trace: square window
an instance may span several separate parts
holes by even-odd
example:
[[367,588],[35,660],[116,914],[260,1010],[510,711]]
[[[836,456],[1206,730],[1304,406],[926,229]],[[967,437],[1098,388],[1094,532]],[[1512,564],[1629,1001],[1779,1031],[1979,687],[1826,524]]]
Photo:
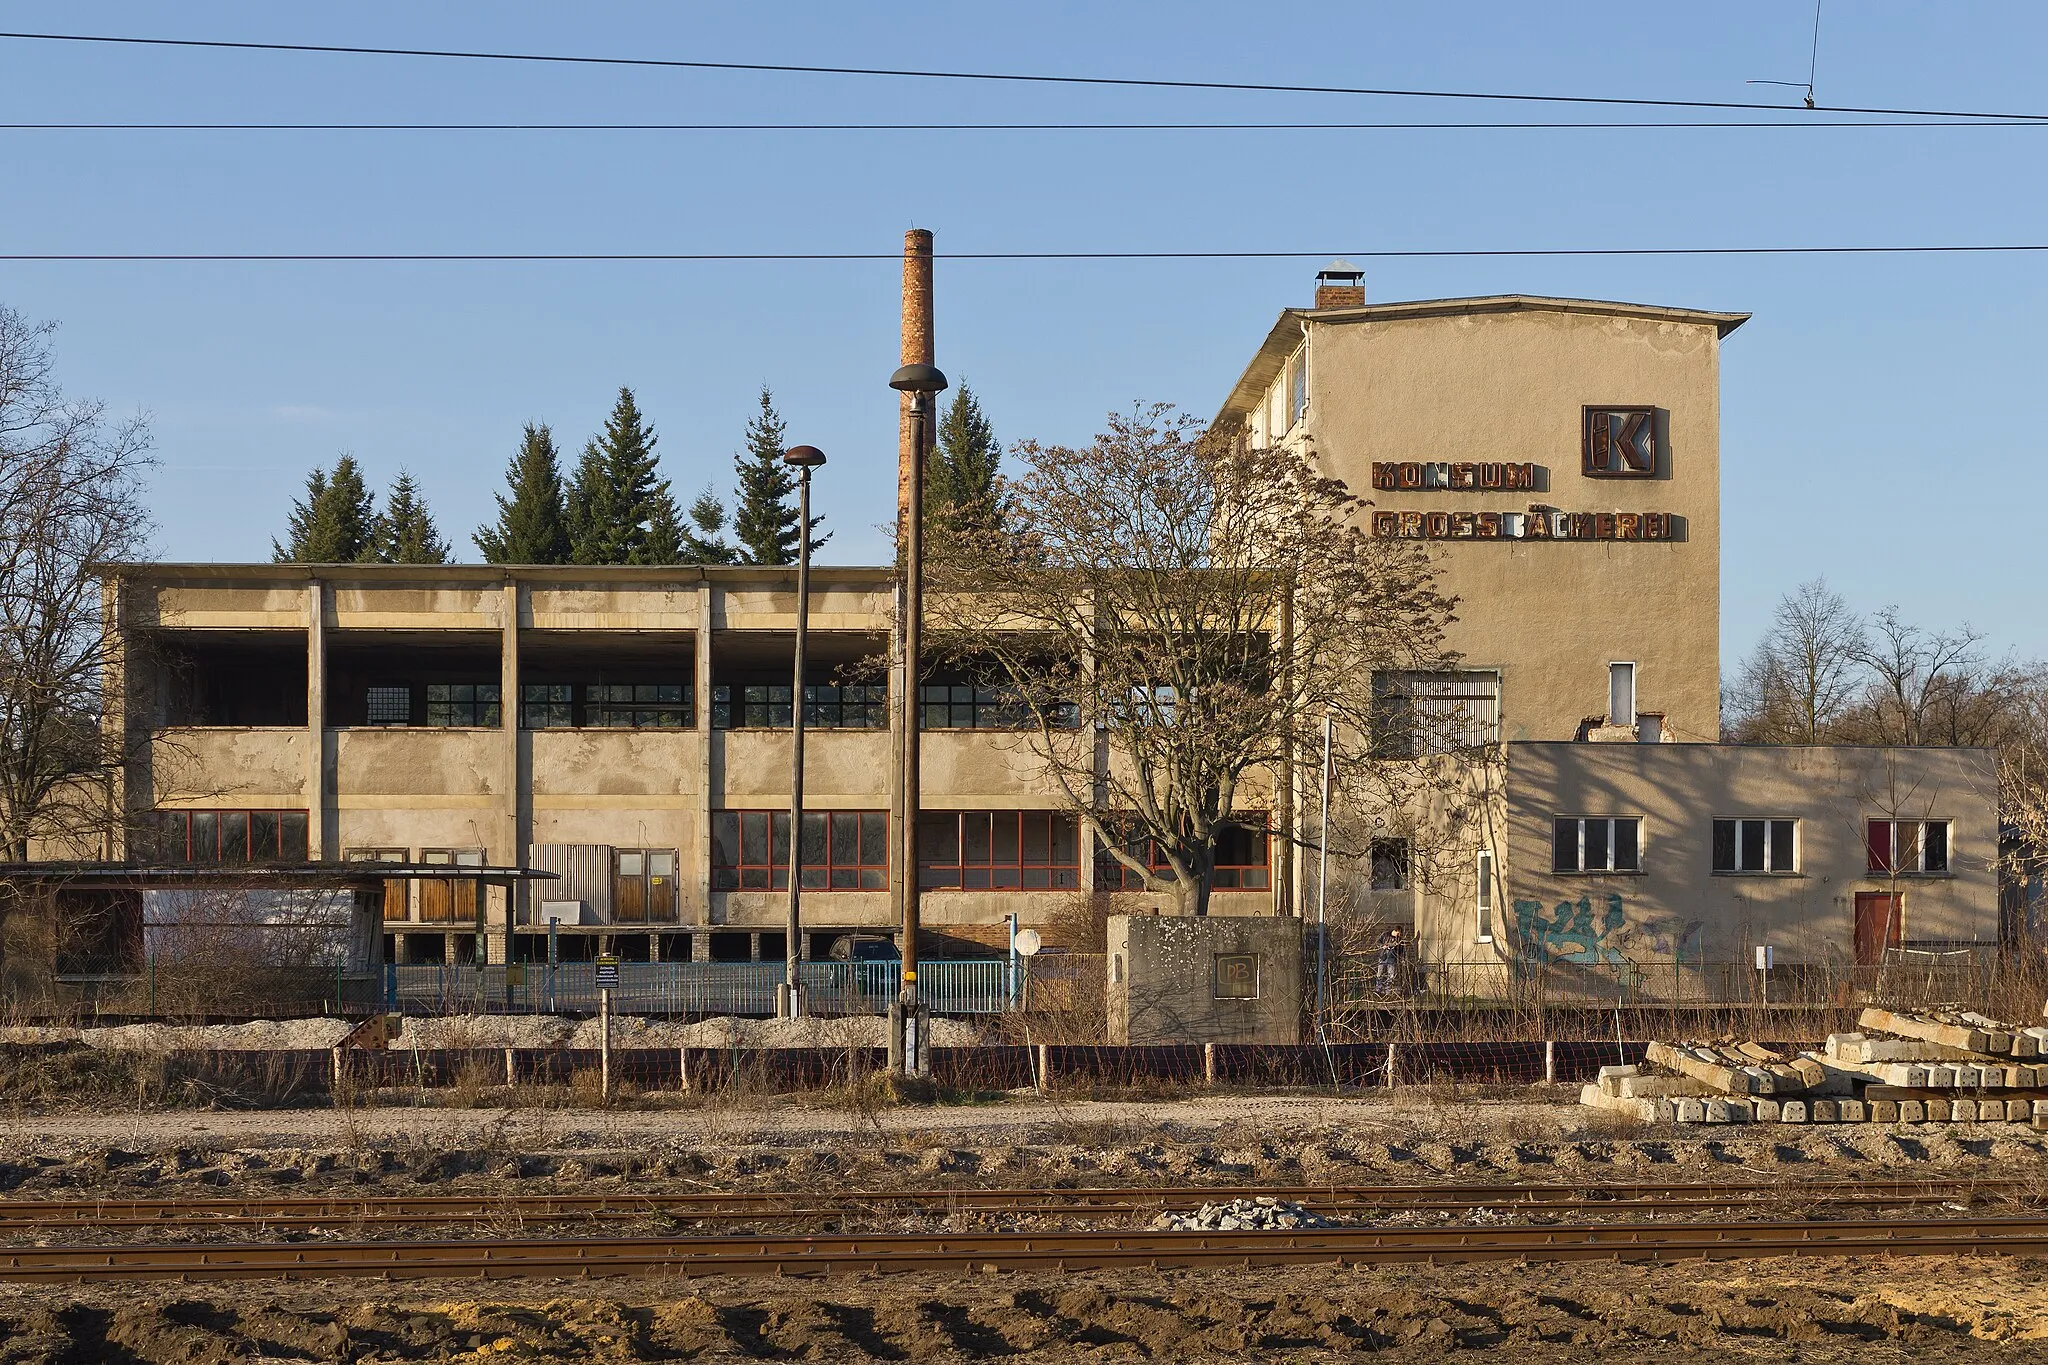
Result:
[[366,689],[366,723],[370,725],[409,725],[411,716],[409,687],[373,686]]
[[1259,998],[1259,954],[1215,954],[1214,961],[1213,998],[1220,1000],[1250,1000]]

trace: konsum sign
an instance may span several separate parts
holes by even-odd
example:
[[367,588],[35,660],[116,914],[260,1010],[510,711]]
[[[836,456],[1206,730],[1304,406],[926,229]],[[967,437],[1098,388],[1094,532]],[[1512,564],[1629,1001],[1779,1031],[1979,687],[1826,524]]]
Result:
[[[1472,510],[1374,510],[1371,521],[1374,536],[1436,540],[1547,541],[1682,541],[1683,517],[1665,511],[1571,511],[1533,502],[1524,511]],[[1581,475],[1602,480],[1656,479],[1668,471],[1669,461],[1661,435],[1665,425],[1653,405],[1589,406],[1582,409]],[[1548,481],[1545,467],[1532,463],[1492,462],[1374,462],[1370,470],[1374,490],[1399,492],[1426,491],[1497,493],[1542,491]]]

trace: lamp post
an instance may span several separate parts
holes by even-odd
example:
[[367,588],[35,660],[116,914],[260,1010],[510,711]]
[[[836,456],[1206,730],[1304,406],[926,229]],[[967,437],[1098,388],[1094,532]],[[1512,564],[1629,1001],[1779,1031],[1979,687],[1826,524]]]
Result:
[[899,1075],[921,1074],[927,1050],[922,1036],[917,973],[917,939],[920,915],[918,863],[918,816],[920,805],[920,682],[925,462],[931,434],[934,395],[949,386],[943,373],[929,364],[911,364],[900,367],[889,380],[890,387],[912,395],[912,452],[906,483],[903,536],[903,684],[898,713],[902,736],[902,815],[896,843],[904,889],[901,934],[901,990],[890,1017],[890,1060]]
[[794,1020],[803,1014],[801,974],[801,898],[803,867],[805,681],[809,596],[810,541],[810,491],[812,471],[827,462],[822,450],[803,444],[787,450],[782,457],[784,463],[799,471],[799,535],[796,594],[797,600],[792,699],[790,853],[789,858],[785,966],[785,982],[777,991],[777,1017]]

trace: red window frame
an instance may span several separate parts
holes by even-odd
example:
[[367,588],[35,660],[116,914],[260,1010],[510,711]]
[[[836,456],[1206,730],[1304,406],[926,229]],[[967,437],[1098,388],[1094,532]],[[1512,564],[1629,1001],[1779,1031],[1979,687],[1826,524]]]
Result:
[[[1230,832],[1218,839],[1216,863],[1212,870],[1211,890],[1269,890],[1271,886],[1271,835],[1263,813],[1246,813],[1237,817]],[[1106,852],[1097,852],[1097,889],[1113,891],[1141,891],[1145,889],[1140,875]],[[1147,839],[1145,862],[1155,874],[1166,875],[1172,868],[1156,840]],[[1235,850],[1229,847],[1232,832],[1244,840],[1247,847]],[[1246,853],[1256,856],[1256,861],[1239,861],[1232,855]]]
[[[1867,871],[1884,875],[1917,876],[1927,875],[1938,876],[1949,874],[1953,865],[1953,826],[1950,820],[1901,820],[1886,818],[1869,818],[1866,822]],[[1914,830],[1910,861],[1920,866],[1895,866],[1894,861],[1905,850],[1897,834],[1902,826]],[[1939,867],[1927,867],[1930,840],[1929,829],[1937,827],[1940,831]]]
[[[270,862],[309,861],[309,818],[307,810],[264,809],[260,810],[179,809],[158,812],[159,855],[166,861],[206,865],[238,865]],[[266,817],[272,823],[265,849],[257,849],[257,817]],[[208,852],[199,852],[196,827],[211,828],[213,848]],[[227,856],[237,849],[240,856]],[[239,840],[233,835],[239,825]]]
[[[888,889],[889,847],[887,811],[805,811],[804,828],[806,839],[803,878],[804,889],[842,891],[884,891]],[[712,812],[712,890],[787,890],[789,858],[789,811],[722,810]]]
[[920,887],[926,889],[1003,890],[1076,889],[1079,885],[1080,859],[1078,821],[1067,813],[1045,810],[921,812],[919,841]]

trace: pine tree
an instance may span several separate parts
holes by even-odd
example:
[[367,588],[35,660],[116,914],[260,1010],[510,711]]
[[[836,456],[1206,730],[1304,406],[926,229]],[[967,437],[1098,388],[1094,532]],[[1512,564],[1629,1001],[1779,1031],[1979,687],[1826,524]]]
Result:
[[927,470],[925,508],[928,525],[938,532],[992,530],[1001,522],[1001,509],[995,483],[1003,449],[972,390],[963,382],[939,425],[937,446]]
[[400,564],[445,564],[449,562],[450,546],[441,536],[416,482],[409,472],[401,470],[386,497],[384,513],[376,519],[375,556],[381,562]]
[[[746,448],[735,456],[737,505],[731,523],[739,546],[738,555],[745,563],[783,565],[794,563],[799,543],[798,510],[792,500],[797,487],[797,473],[782,461],[787,428],[774,407],[771,390],[764,385],[759,397],[760,411],[746,426]],[[814,551],[827,541],[830,535],[810,541]],[[823,521],[822,516],[813,516],[811,530]]]
[[738,553],[725,537],[727,513],[712,487],[707,485],[688,508],[689,526],[682,528],[682,552],[679,562],[716,565],[737,563]]
[[645,422],[630,389],[623,387],[601,434],[588,442],[574,472],[567,494],[566,505],[572,562],[583,564],[629,564],[646,540],[657,497],[667,486],[656,478],[655,433]]
[[509,462],[506,477],[511,496],[496,494],[499,511],[496,525],[480,528],[472,537],[487,562],[505,564],[557,564],[570,562],[570,547],[559,458],[549,427],[528,423],[525,428],[520,449]]
[[667,481],[663,480],[657,487],[650,499],[646,536],[631,553],[629,563],[649,565],[670,565],[684,562],[685,532]]
[[373,561],[377,556],[377,520],[373,500],[353,455],[342,454],[331,474],[316,468],[308,475],[306,499],[295,503],[289,522],[289,546],[273,541],[273,560],[280,563],[344,563]]

